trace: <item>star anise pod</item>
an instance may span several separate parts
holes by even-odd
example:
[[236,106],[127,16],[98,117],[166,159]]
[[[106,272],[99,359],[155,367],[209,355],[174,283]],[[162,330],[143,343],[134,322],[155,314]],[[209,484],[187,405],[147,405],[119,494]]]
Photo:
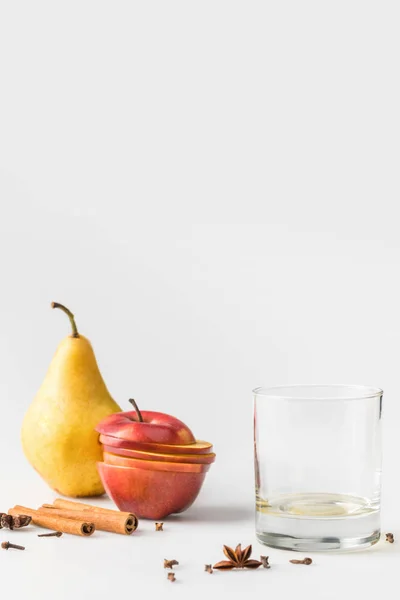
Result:
[[0,528],[7,528],[11,530],[16,529],[27,526],[32,520],[30,516],[22,515],[17,515],[13,516],[5,513],[0,513]]
[[234,550],[226,545],[223,546],[223,551],[225,555],[229,560],[227,561],[221,561],[214,565],[213,569],[225,570],[229,570],[237,568],[242,568],[256,569],[261,566],[262,566],[262,562],[255,560],[250,559],[252,551],[252,545],[247,546],[243,551],[240,543]]

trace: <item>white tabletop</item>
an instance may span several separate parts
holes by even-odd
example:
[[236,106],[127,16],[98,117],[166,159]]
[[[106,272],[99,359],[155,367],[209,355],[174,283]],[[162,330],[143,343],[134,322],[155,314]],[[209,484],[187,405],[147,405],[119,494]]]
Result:
[[[262,546],[255,538],[253,505],[250,495],[237,493],[238,500],[229,497],[223,502],[217,482],[220,475],[216,469],[195,505],[184,514],[164,520],[164,531],[156,533],[153,521],[140,520],[138,531],[129,537],[98,531],[88,539],[65,534],[60,538],[37,538],[39,528],[30,527],[16,531],[0,530],[1,541],[9,540],[26,546],[25,553],[12,550],[1,552],[2,585],[18,592],[18,596],[44,600],[50,599],[139,597],[187,598],[222,597],[242,598],[247,594],[267,594],[271,598],[323,599],[352,598],[376,598],[380,594],[394,594],[399,560],[400,543],[390,544],[382,540],[371,549],[355,553],[333,554],[310,554],[313,560],[312,566],[291,565],[288,560],[301,555]],[[2,510],[19,502],[35,507],[57,496],[27,468],[22,470],[25,480],[10,476],[2,493]],[[253,558],[259,558],[260,554],[270,556],[270,570],[215,572],[211,575],[204,571],[204,565],[224,559],[222,545],[236,546],[239,542],[243,545],[253,544]],[[178,560],[175,584],[167,580],[167,572],[163,567],[164,558]],[[383,531],[400,531],[400,522],[384,512]],[[112,507],[112,502],[105,497],[92,502]]]

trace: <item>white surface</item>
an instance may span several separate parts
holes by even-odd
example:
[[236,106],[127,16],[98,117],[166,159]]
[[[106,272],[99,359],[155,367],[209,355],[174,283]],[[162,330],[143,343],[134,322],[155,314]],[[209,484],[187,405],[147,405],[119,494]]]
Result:
[[[229,591],[232,598],[265,590],[270,597],[331,598],[357,596],[367,598],[397,587],[398,546],[385,544],[363,554],[317,557],[312,568],[289,566],[285,552],[269,551],[274,568],[266,572],[205,574],[203,564],[221,559],[221,544],[254,543],[253,490],[251,389],[255,386],[303,382],[341,382],[383,386],[385,393],[383,530],[398,530],[400,388],[399,191],[399,6],[397,2],[175,2],[14,2],[0,3],[0,227],[1,293],[0,378],[2,429],[0,444],[0,509],[19,502],[36,506],[53,495],[24,461],[18,440],[22,416],[39,386],[58,341],[69,332],[64,317],[49,310],[50,300],[64,302],[75,312],[80,330],[92,340],[105,380],[116,399],[123,405],[132,394],[143,408],[168,411],[187,422],[199,437],[214,441],[218,457],[196,506],[159,536],[147,522],[132,539],[101,534],[90,539],[37,539],[34,533],[18,532],[12,538],[26,542],[26,553],[1,552],[2,586],[34,599],[168,594],[195,598]],[[179,559],[178,584],[171,588],[162,569],[163,557]]]

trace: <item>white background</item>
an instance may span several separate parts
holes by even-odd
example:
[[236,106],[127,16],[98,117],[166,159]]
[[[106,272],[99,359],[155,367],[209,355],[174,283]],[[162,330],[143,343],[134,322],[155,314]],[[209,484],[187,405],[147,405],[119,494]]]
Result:
[[[75,312],[79,329],[92,340],[107,386],[121,406],[133,395],[142,408],[170,412],[188,423],[198,437],[213,441],[218,456],[196,505],[183,517],[170,521],[163,534],[155,533],[149,521],[130,539],[101,533],[91,538],[38,539],[35,530],[0,534],[0,538],[26,542],[26,553],[1,552],[2,586],[33,598],[97,598],[144,594],[197,598],[225,593],[238,598],[249,592],[291,598],[375,597],[397,586],[398,546],[383,543],[358,555],[318,555],[312,568],[288,565],[288,554],[257,545],[253,526],[252,387],[264,384],[339,382],[381,386],[385,391],[383,530],[400,531],[398,511],[399,477],[400,318],[399,163],[400,153],[399,6],[397,1],[271,2],[203,0],[26,2],[2,0],[0,6],[0,245],[1,268],[0,389],[2,424],[0,443],[0,511],[18,503],[36,506],[54,496],[24,460],[18,439],[22,417],[41,382],[58,342],[69,333],[65,317],[50,310],[51,300],[63,302]],[[221,560],[221,545],[241,543],[254,543],[254,554],[269,553],[274,569],[252,572],[203,574],[203,563]],[[178,583],[171,587],[162,568],[162,558],[179,559]]]

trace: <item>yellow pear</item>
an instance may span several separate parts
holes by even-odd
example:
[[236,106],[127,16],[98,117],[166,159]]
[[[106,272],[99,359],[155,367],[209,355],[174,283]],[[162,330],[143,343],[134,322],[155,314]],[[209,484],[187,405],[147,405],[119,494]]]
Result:
[[98,367],[92,347],[88,339],[78,333],[73,314],[65,307],[58,303],[52,303],[52,307],[62,309],[68,316],[72,326],[72,334],[64,339],[59,345],[43,382],[24,418],[21,435],[23,450],[29,462],[49,485],[60,494],[73,497],[102,495],[104,489],[97,471],[96,462],[102,460],[102,450],[99,440],[99,434],[93,429],[106,416],[121,410],[108,391]]

